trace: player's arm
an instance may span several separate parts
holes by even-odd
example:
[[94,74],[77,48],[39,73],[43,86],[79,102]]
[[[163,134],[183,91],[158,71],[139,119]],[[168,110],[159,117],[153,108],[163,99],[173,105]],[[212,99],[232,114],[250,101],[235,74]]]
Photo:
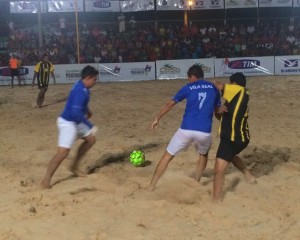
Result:
[[32,86],[36,85],[35,84],[35,81],[37,76],[37,72],[34,72],[34,74],[32,82]]
[[219,107],[215,108],[215,110],[214,114],[217,119],[220,120],[223,114],[223,113],[228,111],[227,106],[224,104]]
[[172,99],[168,101],[162,108],[158,113],[154,119],[154,120],[151,126],[151,129],[154,130],[155,126],[157,126],[159,122],[160,119],[168,112],[174,107],[172,106],[175,106],[177,102],[173,101],[175,100],[172,100]]
[[215,86],[219,91],[223,91],[225,86],[225,84],[217,80],[214,80],[212,81]]
[[51,75],[53,80],[53,84],[56,84],[56,81],[54,72],[52,70]]

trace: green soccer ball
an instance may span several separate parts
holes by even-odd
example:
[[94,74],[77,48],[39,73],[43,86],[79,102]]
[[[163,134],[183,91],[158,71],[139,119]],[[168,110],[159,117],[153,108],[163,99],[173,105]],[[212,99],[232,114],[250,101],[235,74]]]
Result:
[[143,152],[139,150],[137,150],[133,151],[130,155],[130,162],[135,166],[142,166],[145,162],[145,156],[144,152]]

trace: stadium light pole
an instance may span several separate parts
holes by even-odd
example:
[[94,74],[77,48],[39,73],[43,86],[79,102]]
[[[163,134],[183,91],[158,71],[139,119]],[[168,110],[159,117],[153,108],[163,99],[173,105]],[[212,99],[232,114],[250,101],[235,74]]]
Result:
[[191,11],[193,3],[192,0],[189,0],[188,3],[189,6],[189,10],[185,10],[184,13],[184,24],[185,26],[189,26],[188,21],[189,21],[188,16],[188,11]]
[[76,0],[74,0],[75,17],[76,23],[75,23],[76,25],[76,34],[77,50],[77,62],[79,65],[80,61],[80,56],[79,41],[79,37],[78,22],[78,11],[77,7],[78,5],[78,1]]

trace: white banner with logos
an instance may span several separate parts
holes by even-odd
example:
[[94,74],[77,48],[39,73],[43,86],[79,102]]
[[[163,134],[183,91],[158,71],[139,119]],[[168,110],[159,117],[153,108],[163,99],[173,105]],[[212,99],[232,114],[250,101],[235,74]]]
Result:
[[275,59],[275,75],[300,75],[300,56],[298,55],[294,55],[296,56],[276,56]]
[[226,0],[225,3],[225,7],[226,9],[235,8],[253,8],[258,7],[258,0],[246,0],[242,1],[238,0]]
[[204,59],[197,59],[175,60],[166,60],[156,61],[156,75],[157,79],[174,79],[187,78],[187,72],[190,67],[195,64],[201,66],[203,70],[204,74],[204,78],[210,78],[214,77],[214,59],[212,58],[208,58]]
[[193,3],[192,9],[196,10],[200,10],[217,9],[224,9],[224,0],[195,0]]
[[293,0],[293,7],[300,7],[300,0]]
[[120,1],[120,7],[122,12],[128,12],[143,11],[154,10],[154,0],[132,0],[128,1]]
[[274,75],[274,57],[247,57],[243,58],[231,58],[215,59],[215,76],[218,77],[227,77],[237,72],[241,72],[246,76],[272,75]]
[[259,0],[259,7],[292,7],[292,0]]
[[71,0],[58,1],[56,0],[49,0],[47,1],[48,7],[48,12],[75,12],[75,11],[79,12],[83,12],[84,10],[83,4],[83,0],[75,0],[77,1]]
[[85,0],[85,11],[88,12],[119,12],[120,10],[120,2],[117,0],[113,1],[106,0],[108,1],[98,0]]
[[[88,65],[92,66],[97,69],[98,69],[98,64],[60,64],[58,65],[54,65],[54,72],[56,80],[56,83],[60,84],[61,83],[67,84],[69,83],[73,83],[80,79],[81,79],[81,72],[84,67]],[[50,78],[50,83],[52,83],[51,76]]]
[[[32,81],[34,73],[34,66],[23,66],[19,68],[19,74],[21,81],[22,86],[24,83],[27,84],[27,85],[32,83]],[[0,85],[11,85],[11,75],[10,68],[8,67],[1,67],[0,70]],[[17,86],[18,84],[18,82],[17,77],[14,77],[14,85]]]
[[99,64],[100,80],[100,82],[123,81],[130,81],[151,80],[155,80],[155,62],[137,62],[133,63],[107,63]]
[[[37,13],[38,11],[38,1],[36,0],[34,1],[10,1],[10,13]],[[41,2],[41,11],[42,13],[46,13],[46,4],[45,2]]]

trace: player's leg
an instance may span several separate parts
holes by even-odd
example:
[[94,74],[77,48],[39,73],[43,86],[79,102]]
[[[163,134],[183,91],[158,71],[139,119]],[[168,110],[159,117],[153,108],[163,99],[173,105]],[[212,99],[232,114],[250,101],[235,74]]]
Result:
[[14,86],[14,75],[11,75],[11,88],[15,87]]
[[193,134],[193,138],[197,145],[196,145],[198,153],[199,153],[199,157],[196,164],[195,179],[198,183],[199,182],[201,178],[206,167],[208,158],[208,154],[211,144],[211,135],[210,133],[206,133],[195,131],[189,131]]
[[220,158],[217,158],[215,164],[214,168],[214,172],[213,191],[213,201],[218,202],[222,201],[222,191],[224,183],[224,179],[225,171],[227,168],[229,164],[229,162]]
[[70,151],[71,147],[76,140],[77,136],[77,131],[76,124],[59,117],[57,120],[57,124],[59,132],[58,141],[58,150],[57,152],[50,161],[48,165],[46,173],[43,180],[42,180],[41,184],[43,188],[50,188],[51,186],[51,179],[57,169],[61,163],[68,155]]
[[79,147],[76,155],[70,167],[70,171],[74,173],[77,176],[81,177],[86,176],[86,174],[78,169],[79,162],[86,153],[96,142],[96,137],[92,134],[82,138],[84,141]]
[[152,178],[150,184],[147,189],[150,191],[153,191],[158,181],[164,173],[167,168],[167,167],[169,163],[174,157],[174,155],[171,155],[168,151],[164,151],[166,152],[164,153],[156,168]]
[[70,149],[59,147],[58,151],[50,161],[48,165],[46,173],[43,180],[42,179],[41,186],[44,188],[50,188],[51,186],[51,179],[53,175],[57,169],[64,159],[68,156]]
[[41,108],[43,104],[45,96],[47,90],[48,89],[43,87],[41,88],[40,88],[37,100],[37,106]]
[[240,159],[237,155],[235,156],[234,157],[232,161],[233,165],[237,168],[242,172],[244,176],[246,181],[249,183],[256,183],[256,179],[255,178],[250,172],[247,168],[245,164],[244,163],[241,158]]

